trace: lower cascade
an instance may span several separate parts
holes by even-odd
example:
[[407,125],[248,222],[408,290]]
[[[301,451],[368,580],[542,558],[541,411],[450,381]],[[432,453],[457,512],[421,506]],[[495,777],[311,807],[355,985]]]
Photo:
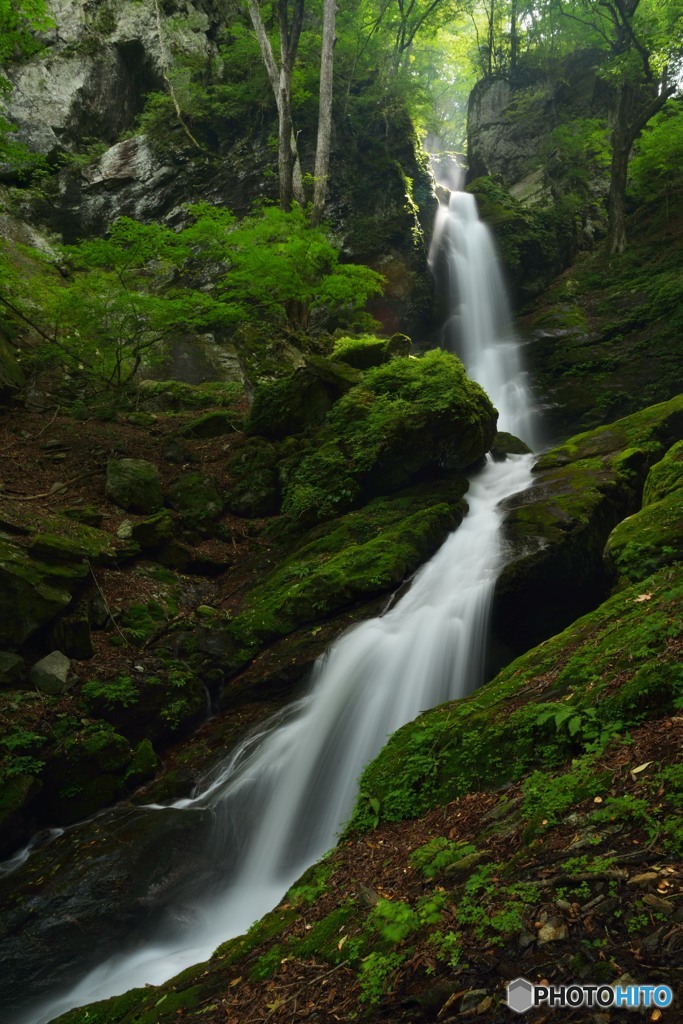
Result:
[[[174,813],[210,809],[213,815],[213,860],[219,867],[205,883],[195,885],[172,923],[154,938],[130,939],[129,949],[105,961],[69,989],[7,1021],[11,1024],[43,1024],[66,1010],[143,985],[163,983],[184,968],[208,958],[219,943],[242,932],[277,903],[303,870],[331,847],[353,807],[360,772],[396,729],[435,704],[470,694],[482,681],[489,610],[494,584],[504,558],[498,506],[503,499],[529,485],[531,456],[513,456],[502,462],[490,461],[472,477],[467,499],[470,513],[430,561],[418,572],[408,592],[381,616],[360,624],[341,637],[315,667],[307,694],[253,735],[207,779],[197,796],[173,804]],[[453,305],[443,344],[461,354],[470,373],[485,389],[500,412],[500,427],[533,442],[532,413],[490,236],[478,219],[473,197],[453,192],[450,205],[439,213],[432,259],[446,258]],[[153,806],[147,813],[166,814],[168,808]]]

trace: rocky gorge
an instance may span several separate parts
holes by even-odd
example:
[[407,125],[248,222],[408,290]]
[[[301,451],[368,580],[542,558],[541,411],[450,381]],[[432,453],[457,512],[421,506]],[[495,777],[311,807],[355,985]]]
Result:
[[[392,606],[467,513],[469,481],[488,453],[502,461],[529,449],[497,428],[495,407],[455,356],[438,348],[440,301],[426,260],[437,191],[407,111],[368,113],[349,106],[335,133],[328,216],[344,258],[380,271],[387,284],[366,306],[376,325],[311,332],[260,322],[177,331],[124,397],[88,391],[76,376],[35,359],[41,343],[30,323],[4,308],[0,329],[0,767],[1,947],[8,970],[0,1000],[9,1021],[30,992],[38,998],[107,957],[134,930],[150,934],[192,896],[194,877],[223,870],[209,859],[210,811],[150,817],[144,806],[189,798],[206,773],[257,726],[299,694],[315,662],[350,627]],[[443,704],[401,728],[364,772],[355,811],[336,848],[302,878],[248,934],[228,941],[206,962],[157,987],[141,988],[59,1017],[65,1022],[309,1020],[504,1020],[504,982],[519,973],[610,982],[645,975],[666,982],[681,999],[680,672],[680,520],[683,405],[679,395],[681,191],[632,205],[632,244],[616,259],[601,240],[599,176],[568,237],[562,196],[572,193],[540,144],[552,128],[527,112],[552,108],[558,124],[612,110],[610,91],[571,61],[582,92],[522,77],[479,84],[470,100],[470,188],[495,235],[512,289],[532,387],[546,419],[548,443],[533,465],[531,487],[504,502],[506,562],[493,593],[485,686],[464,700]],[[255,199],[275,198],[272,112],[255,86],[246,117],[226,104],[193,113],[192,136],[144,101],[164,86],[172,62],[208,69],[219,59],[220,10],[212,2],[78,4],[54,0],[38,53],[10,67],[9,117],[29,151],[47,160],[41,177],[22,181],[9,166],[2,171],[0,230],[12,274],[74,274],[55,257],[60,245],[102,236],[121,215],[182,230],[188,203],[212,203],[246,216]],[[310,158],[314,131],[304,112],[301,151]]]

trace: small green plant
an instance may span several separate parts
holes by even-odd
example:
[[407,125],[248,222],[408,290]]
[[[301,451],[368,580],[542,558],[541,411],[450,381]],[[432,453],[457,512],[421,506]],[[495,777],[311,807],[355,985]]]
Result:
[[407,954],[396,952],[385,953],[374,951],[364,958],[360,966],[359,974],[360,992],[360,1001],[371,1006],[378,1004],[383,996],[391,987],[391,979],[396,973],[406,958]]
[[409,863],[421,871],[426,879],[433,878],[451,864],[472,853],[476,852],[476,847],[472,844],[460,842],[456,843],[444,837],[437,837],[412,852],[409,858]]
[[140,696],[138,687],[131,676],[122,674],[112,679],[104,681],[94,678],[83,685],[82,696],[88,708],[93,709],[101,707],[107,711],[114,711],[119,708],[127,708],[134,705],[138,701]]

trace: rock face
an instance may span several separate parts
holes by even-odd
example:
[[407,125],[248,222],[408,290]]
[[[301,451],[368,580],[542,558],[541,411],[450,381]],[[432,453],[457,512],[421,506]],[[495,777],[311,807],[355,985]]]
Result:
[[[551,155],[548,151],[548,135],[559,125],[578,118],[606,117],[614,105],[614,97],[608,86],[597,75],[599,55],[591,51],[572,54],[554,76],[536,69],[522,67],[515,76],[484,79],[477,83],[470,96],[468,110],[468,180],[490,175],[502,181],[514,196],[529,205],[551,201],[556,189],[562,191],[562,182],[554,179]],[[604,177],[595,183],[599,193],[605,193],[607,182]]]
[[[658,462],[683,430],[683,395],[577,437],[541,456],[534,469],[534,482],[530,488],[506,501],[505,533],[515,555],[498,577],[493,608],[493,631],[515,654],[558,632],[607,594],[610,579],[603,562],[603,548],[614,529],[608,548],[615,572],[620,566],[627,579],[635,578],[624,566],[632,555],[636,574],[646,565],[652,571],[667,561],[667,554],[653,549],[674,545],[670,552],[673,558],[680,542],[673,540],[675,491],[637,514],[649,467]],[[637,527],[649,527],[644,535]]]
[[163,71],[170,49],[204,61],[212,48],[207,35],[210,25],[208,17],[192,0],[176,0],[164,5],[166,16],[175,16],[173,22],[163,19],[168,37],[160,38],[154,5],[137,3],[132,0],[110,0],[92,7],[74,0],[50,0],[49,5],[56,26],[44,36],[50,59],[37,58],[20,68],[13,76],[13,89],[9,103],[9,120],[18,127],[18,136],[34,151],[49,156],[80,149],[84,137],[114,142],[121,131],[129,127],[143,106],[145,91],[163,87]]

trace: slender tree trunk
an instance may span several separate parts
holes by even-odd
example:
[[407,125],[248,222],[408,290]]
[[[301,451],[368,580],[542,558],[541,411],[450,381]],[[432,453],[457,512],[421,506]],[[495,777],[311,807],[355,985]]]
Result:
[[336,0],[324,0],[320,79],[320,89],[318,127],[315,168],[314,174],[315,180],[313,206],[311,220],[314,226],[319,224],[323,216],[327,187],[331,143],[332,121],[333,75],[336,13]]
[[302,181],[296,134],[294,130],[291,106],[291,77],[297,50],[303,12],[303,0],[297,0],[292,25],[288,25],[286,14],[286,0],[280,3],[281,63],[279,68],[273,53],[270,41],[262,18],[258,0],[249,0],[249,12],[275,99],[278,113],[278,171],[280,204],[285,211],[290,208],[293,199],[305,206],[305,196]]
[[519,51],[518,14],[518,8],[517,0],[512,0],[510,11],[510,69],[514,72],[517,66]]

